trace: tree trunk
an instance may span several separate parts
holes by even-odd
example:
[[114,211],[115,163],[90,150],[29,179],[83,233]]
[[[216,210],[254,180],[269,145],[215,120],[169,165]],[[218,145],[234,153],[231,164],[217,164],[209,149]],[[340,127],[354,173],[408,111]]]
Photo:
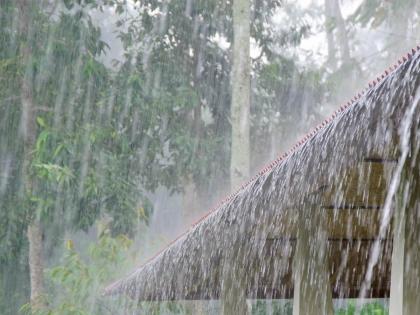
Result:
[[[230,178],[231,189],[235,189],[249,177],[250,167],[249,115],[250,111],[250,0],[233,0],[233,64],[231,78],[232,90],[231,113],[231,124],[232,128],[231,149]],[[245,274],[238,261],[236,255],[228,255],[224,263],[224,267],[221,292],[222,306],[222,314],[230,315],[237,314],[247,314],[245,278]],[[237,248],[238,244],[234,244],[233,248]]]
[[30,271],[31,293],[31,306],[32,310],[38,310],[44,308],[44,283],[43,285],[44,278],[43,274],[44,270],[43,259],[43,243],[42,228],[39,220],[35,219],[28,227],[27,235],[29,243],[29,265]]
[[[34,178],[30,170],[32,162],[34,149],[36,140],[36,117],[33,93],[33,87],[32,82],[33,78],[31,41],[30,14],[32,2],[29,0],[18,0],[18,5],[20,24],[19,32],[22,37],[21,51],[21,55],[25,69],[24,75],[21,82],[21,125],[24,144],[24,157],[22,170],[25,198],[29,198],[33,194]],[[33,209],[28,209],[29,214],[31,221],[28,227],[27,234],[29,245],[29,263],[31,287],[31,304],[32,310],[38,310],[44,308],[44,303],[43,299],[44,293],[43,278],[43,246],[42,227],[39,218],[32,213]]]
[[[349,48],[347,32],[345,25],[345,21],[342,15],[340,7],[338,0],[325,0],[325,25],[327,38],[328,52],[328,62],[333,69],[336,67],[337,60],[336,59],[336,51],[335,47],[337,44],[340,51],[340,55],[342,63],[346,64],[350,62],[350,48]],[[336,38],[334,40],[334,30],[336,30],[335,34]]]
[[332,13],[332,1],[335,1],[333,0],[325,0],[325,26],[327,39],[328,55],[328,64],[332,67],[330,68],[335,69],[336,65],[335,50],[335,45],[333,32],[334,28],[334,19]]
[[250,97],[250,4],[249,0],[233,0],[233,64],[231,80],[232,84],[231,120],[232,130],[231,157],[230,172],[231,188],[235,189],[249,177],[250,160],[249,127]]
[[340,51],[341,59],[344,64],[346,64],[350,62],[350,47],[349,49],[347,30],[346,30],[344,18],[343,18],[338,0],[333,0],[332,5],[332,12],[335,22],[337,29],[337,41],[339,45]]

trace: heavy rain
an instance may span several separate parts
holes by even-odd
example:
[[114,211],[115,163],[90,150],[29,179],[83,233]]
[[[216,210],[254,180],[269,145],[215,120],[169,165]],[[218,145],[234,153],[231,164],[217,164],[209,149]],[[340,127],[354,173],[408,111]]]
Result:
[[420,0],[0,0],[0,315],[127,315],[419,315],[420,307]]

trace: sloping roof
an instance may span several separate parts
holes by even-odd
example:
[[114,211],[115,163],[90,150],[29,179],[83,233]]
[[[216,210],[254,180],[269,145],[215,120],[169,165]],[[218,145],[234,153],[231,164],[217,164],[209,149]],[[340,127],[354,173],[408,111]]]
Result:
[[[367,243],[377,235],[377,220],[387,186],[387,167],[399,159],[399,126],[420,85],[420,46],[371,83],[368,88],[361,92],[298,142],[292,149],[275,160],[198,222],[161,252],[129,276],[112,284],[105,289],[105,294],[127,294],[140,300],[161,300],[217,298],[220,293],[220,286],[224,269],[233,264],[241,264],[250,272],[247,281],[249,296],[269,297],[289,296],[291,291],[290,258],[293,254],[297,215],[303,209],[316,207],[320,211],[304,212],[309,220],[314,216],[341,209],[347,213],[344,219],[335,211],[332,219],[330,255],[334,256],[334,240],[339,241],[338,248],[344,242],[350,242],[355,237]],[[387,294],[389,279],[382,279],[380,275],[385,270],[379,270],[376,289],[371,295],[382,296]],[[357,294],[359,279],[354,279],[349,287],[337,289],[337,294],[349,296]],[[351,231],[343,231],[337,222],[350,217],[360,223]],[[390,253],[390,243],[384,240],[383,253]],[[357,260],[358,250],[354,255],[355,265],[360,265]],[[227,261],[228,257],[235,257],[234,261]],[[365,185],[365,190],[361,192],[360,185]],[[359,222],[362,215],[366,224]],[[419,122],[419,112],[414,121]],[[389,259],[390,255],[386,254],[384,259]],[[390,267],[386,262],[384,269]],[[369,210],[361,214],[360,210]],[[338,281],[339,276],[332,275]]]

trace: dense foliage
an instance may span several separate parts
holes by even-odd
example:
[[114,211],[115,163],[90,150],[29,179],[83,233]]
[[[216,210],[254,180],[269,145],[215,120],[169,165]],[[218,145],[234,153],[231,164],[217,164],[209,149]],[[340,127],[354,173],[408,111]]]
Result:
[[111,237],[106,231],[99,236],[97,243],[94,243],[89,246],[87,257],[83,257],[80,252],[75,249],[77,245],[71,240],[66,240],[66,248],[60,265],[54,267],[46,271],[47,277],[54,289],[47,297],[49,307],[45,310],[31,312],[30,304],[26,304],[19,310],[24,314],[49,315],[69,315],[108,314],[118,314],[123,301],[116,302],[106,298],[100,298],[104,286],[109,283],[114,275],[115,268],[126,264],[129,259],[129,251],[132,241],[125,236]]

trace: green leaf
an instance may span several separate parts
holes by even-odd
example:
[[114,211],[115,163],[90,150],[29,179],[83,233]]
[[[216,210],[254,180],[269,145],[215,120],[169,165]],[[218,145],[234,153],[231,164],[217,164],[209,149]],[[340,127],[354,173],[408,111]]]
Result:
[[56,158],[58,156],[65,146],[65,145],[61,143],[61,144],[58,145],[54,152],[53,157],[54,158]]
[[39,135],[37,139],[35,147],[38,154],[40,154],[44,148],[45,143],[46,143],[49,136],[50,136],[50,132],[46,130],[43,130]]
[[46,124],[44,119],[42,117],[38,116],[37,116],[36,120],[39,126],[45,128],[46,128]]

